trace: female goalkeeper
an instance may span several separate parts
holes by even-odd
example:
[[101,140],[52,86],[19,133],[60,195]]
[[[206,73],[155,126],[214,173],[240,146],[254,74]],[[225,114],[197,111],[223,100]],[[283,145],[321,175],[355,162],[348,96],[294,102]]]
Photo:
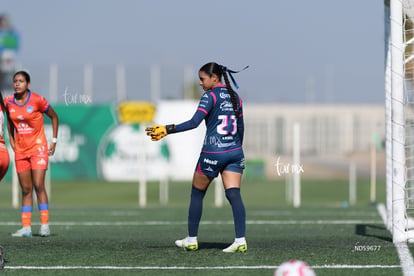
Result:
[[[233,243],[222,252],[247,252],[247,246],[245,235],[245,224],[246,216],[245,209],[240,192],[242,174],[245,166],[244,153],[242,147],[244,132],[243,112],[241,99],[231,86],[229,80],[229,75],[236,88],[238,88],[231,73],[238,73],[223,66],[212,62],[201,67],[199,71],[200,85],[205,91],[200,100],[196,112],[190,120],[177,125],[155,125],[146,129],[147,133],[153,141],[157,141],[169,134],[181,132],[197,128],[204,119],[207,129],[202,150],[194,172],[188,216],[188,236],[184,239],[175,241],[176,246],[189,250],[198,250],[197,236],[202,212],[203,200],[210,183],[220,172],[222,179],[226,196],[232,207],[236,237]],[[221,84],[224,77],[225,85]]]

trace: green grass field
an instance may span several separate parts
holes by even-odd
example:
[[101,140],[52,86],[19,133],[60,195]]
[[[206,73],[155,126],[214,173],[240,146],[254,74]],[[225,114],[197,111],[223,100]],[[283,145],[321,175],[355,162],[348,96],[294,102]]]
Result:
[[[190,187],[188,182],[171,182],[169,188],[169,205],[159,205],[157,183],[148,183],[148,207],[140,208],[138,204],[138,183],[113,183],[84,181],[64,182],[53,182],[50,208],[52,237],[42,238],[36,235],[31,238],[12,238],[9,234],[20,227],[20,214],[18,209],[11,208],[11,184],[5,183],[0,184],[0,243],[5,249],[6,265],[3,274],[14,275],[193,275],[272,275],[276,267],[286,260],[299,259],[308,262],[318,275],[402,275],[399,257],[390,235],[384,226],[376,207],[369,202],[369,180],[358,181],[357,205],[346,208],[342,207],[348,196],[348,182],[343,180],[319,181],[304,180],[302,184],[302,208],[293,208],[286,202],[284,181],[244,181],[242,190],[247,212],[247,230],[248,252],[244,254],[227,254],[220,251],[233,241],[234,235],[231,210],[227,203],[221,208],[214,207],[213,188],[207,193],[199,236],[199,251],[187,252],[174,246],[174,240],[186,236],[186,221]],[[377,201],[385,202],[384,183],[377,183]],[[35,207],[32,230],[35,235],[39,227],[39,215]]]

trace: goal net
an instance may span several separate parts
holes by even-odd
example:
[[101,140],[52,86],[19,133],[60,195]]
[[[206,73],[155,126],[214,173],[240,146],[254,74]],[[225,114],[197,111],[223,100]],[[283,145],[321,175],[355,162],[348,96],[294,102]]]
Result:
[[392,233],[394,243],[414,241],[414,140],[414,0],[385,0],[385,59],[385,75],[386,145],[387,165],[386,182],[386,221],[387,227]]

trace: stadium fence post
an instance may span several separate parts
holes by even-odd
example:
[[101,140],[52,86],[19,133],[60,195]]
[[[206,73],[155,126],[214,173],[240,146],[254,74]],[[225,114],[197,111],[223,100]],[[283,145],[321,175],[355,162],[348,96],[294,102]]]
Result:
[[13,166],[12,164],[12,207],[16,209],[19,207],[19,183],[16,169],[15,164],[16,163],[12,162]]
[[[140,144],[141,149],[138,158],[140,162],[141,166],[140,165],[139,182],[138,192],[139,196],[139,206],[142,207],[146,207],[147,203],[147,187],[146,166],[147,166],[146,159],[146,148],[143,139]],[[144,128],[142,128],[142,132],[144,133]]]
[[[293,126],[293,162],[296,166],[300,166],[300,124],[296,121]],[[293,201],[293,206],[296,208],[300,207],[301,203],[301,177],[300,172],[293,172],[293,186],[294,190]]]
[[118,102],[119,102],[123,101],[127,99],[126,86],[126,73],[125,66],[122,64],[117,64],[115,69],[116,71],[116,91]]
[[222,179],[219,177],[217,177],[215,181],[215,192],[214,203],[215,207],[222,207],[223,205],[224,200],[223,199],[223,188]]
[[53,103],[59,102],[58,101],[58,65],[55,63],[51,64],[50,63],[49,72],[49,88],[50,102]]
[[371,167],[370,176],[371,174],[370,183],[370,202],[371,204],[375,204],[376,202],[376,144],[373,135],[371,142]]
[[351,205],[355,205],[357,196],[356,189],[357,182],[356,179],[356,165],[354,161],[351,161],[349,167],[349,204]]
[[83,82],[84,88],[84,93],[89,96],[89,99],[93,99],[93,65],[91,64],[85,64],[84,67],[83,76],[84,74],[84,84]]

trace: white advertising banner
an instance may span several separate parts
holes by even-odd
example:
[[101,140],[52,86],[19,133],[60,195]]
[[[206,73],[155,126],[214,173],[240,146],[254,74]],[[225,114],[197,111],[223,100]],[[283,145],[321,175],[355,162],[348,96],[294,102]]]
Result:
[[[171,134],[159,141],[151,141],[149,137],[145,135],[144,128],[152,124],[121,124],[114,126],[102,140],[98,150],[98,166],[101,177],[109,181],[137,181],[144,178],[146,180],[158,180],[166,177],[175,180],[191,180],[201,149],[204,138],[205,130],[205,125],[203,121],[198,128],[181,133]],[[178,124],[191,119],[197,108],[198,101],[162,101],[157,106],[153,124]]]

